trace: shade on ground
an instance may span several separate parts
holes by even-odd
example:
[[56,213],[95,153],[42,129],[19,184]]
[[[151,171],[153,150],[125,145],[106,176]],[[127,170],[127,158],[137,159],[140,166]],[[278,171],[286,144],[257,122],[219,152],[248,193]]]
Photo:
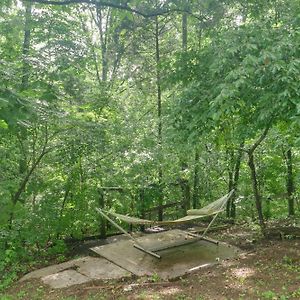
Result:
[[[129,271],[138,276],[151,275],[157,274],[160,278],[169,279],[178,277],[202,267],[217,263],[222,260],[235,257],[239,252],[237,248],[223,243],[216,244],[203,240],[197,241],[192,243],[164,250],[157,252],[161,255],[161,259],[158,259],[133,247],[134,242],[131,240],[124,240],[112,244],[91,248],[91,250],[124,269]],[[178,230],[172,230],[170,231],[147,235],[137,239],[139,243],[148,248],[152,248],[163,247],[171,242],[180,242],[190,238],[185,231]]]

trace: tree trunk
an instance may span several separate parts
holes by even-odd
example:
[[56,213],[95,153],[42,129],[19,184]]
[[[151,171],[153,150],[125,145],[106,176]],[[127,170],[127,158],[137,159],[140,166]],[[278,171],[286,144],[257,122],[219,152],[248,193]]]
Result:
[[68,182],[65,188],[65,191],[63,200],[60,211],[60,215],[59,213],[60,218],[62,217],[65,206],[69,195],[71,190],[71,184]]
[[262,229],[266,228],[265,227],[264,219],[263,214],[261,201],[261,197],[258,188],[257,177],[255,164],[254,159],[254,154],[252,153],[248,153],[249,157],[248,160],[248,164],[251,171],[251,175],[252,185],[255,201],[256,207],[258,214],[259,222]]
[[243,156],[243,152],[244,142],[242,142],[239,147],[240,147],[238,151],[235,163],[234,169],[233,180],[232,189],[234,189],[234,193],[229,202],[230,204],[230,218],[235,221],[236,213],[235,200],[236,196],[236,192],[238,184],[240,172],[240,167]]
[[186,216],[187,211],[192,207],[190,207],[191,199],[191,195],[190,188],[188,180],[182,180],[181,183],[183,205],[184,211]]
[[[106,220],[102,217],[101,216],[100,223],[100,238],[106,238]],[[105,202],[104,193],[103,189],[100,189],[99,192],[99,208],[102,209],[105,207]]]
[[199,161],[200,157],[198,149],[195,150],[194,169],[194,173],[193,190],[192,203],[193,209],[195,209],[200,206],[200,202],[199,197],[200,197],[199,190]]
[[293,195],[294,191],[294,181],[293,174],[292,155],[292,150],[291,148],[287,150],[286,155],[287,176],[287,180],[286,184],[288,199],[288,212],[289,216],[293,216],[295,214],[294,203],[294,199]]
[[[144,189],[141,189],[139,195],[139,199],[140,203],[139,205],[140,209],[140,213],[139,211],[140,218],[144,219],[145,217],[145,193]],[[145,231],[145,225],[141,225],[140,227],[140,231],[143,232]]]
[[29,80],[30,66],[28,59],[30,49],[31,29],[32,8],[32,2],[30,1],[25,1],[25,17],[24,34],[23,47],[22,51],[23,59],[22,76],[21,89],[22,91],[27,89],[28,87]]
[[[180,183],[182,191],[182,202],[185,214],[186,214],[187,210],[189,210],[191,205],[191,195],[189,183],[187,179],[183,177],[183,178],[180,179]],[[182,49],[183,53],[187,51],[187,39],[188,35],[187,26],[187,22],[188,14],[184,12],[182,15]],[[181,162],[181,169],[183,172],[188,169],[188,164],[185,160]]]
[[[32,11],[32,5],[31,1],[27,1],[29,2],[25,2],[25,13],[24,36],[22,50],[22,61],[23,65],[22,67],[21,82],[21,86],[20,88],[22,92],[28,88],[29,78],[30,65],[28,59],[30,48],[31,23]],[[8,228],[10,229],[12,228],[12,224],[14,217],[14,210],[17,203],[20,199],[20,196],[25,188],[31,176],[39,162],[33,164],[28,172],[25,151],[24,149],[24,157],[21,157],[19,163],[19,172],[21,177],[26,174],[24,178],[21,182],[19,187],[15,194],[13,194],[11,198],[12,204],[12,210],[9,217],[8,224]],[[22,148],[25,148],[24,144],[24,140],[26,140],[27,136],[26,128],[20,127],[21,135],[19,139]],[[44,154],[40,158],[41,160]]]
[[183,13],[182,16],[182,50],[185,51],[187,50],[187,38],[188,34],[187,29],[187,17],[188,17],[187,13]]
[[108,73],[108,59],[107,55],[108,39],[108,34],[107,34],[109,23],[110,25],[110,18],[111,14],[109,9],[105,20],[103,18],[103,11],[101,7],[102,6],[97,5],[96,12],[97,10],[97,24],[99,32],[101,45],[101,49],[102,69],[102,82],[106,82],[107,81]]
[[[233,165],[232,161],[234,160],[234,152],[233,150],[229,152],[230,157],[229,161],[228,178],[228,192],[230,192],[233,188],[233,168],[235,168],[231,165]],[[228,201],[226,205],[226,217],[229,218],[230,218],[231,201]],[[227,153],[228,155],[228,152]]]
[[158,216],[158,220],[161,221],[163,220],[163,208],[162,210],[163,200],[162,183],[163,179],[162,160],[162,100],[160,72],[159,68],[160,58],[159,35],[159,26],[158,19],[156,16],[155,21],[155,47],[156,69],[156,74],[157,96],[157,107],[158,129],[158,145],[159,157],[158,176],[158,180],[160,192],[159,201],[158,203],[159,207]]
[[16,205],[19,200],[20,202],[20,197],[24,190],[25,190],[26,186],[30,179],[32,175],[40,163],[42,159],[48,152],[46,149],[46,146],[48,142],[47,138],[46,137],[46,141],[40,154],[29,170],[26,175],[20,183],[19,187],[16,192],[12,195],[11,199],[12,203],[12,211],[11,211],[8,223],[9,224],[7,228],[12,229],[12,224],[14,216],[14,210]]
[[255,201],[257,211],[259,220],[259,222],[263,235],[265,232],[265,225],[262,208],[261,197],[258,187],[257,175],[256,170],[254,158],[254,153],[256,149],[262,142],[266,137],[269,130],[271,126],[271,121],[256,142],[252,145],[248,151],[246,151],[248,154],[248,165],[250,169],[251,173],[251,177],[253,190]]
[[[184,210],[185,216],[187,212],[190,208],[191,200],[190,186],[188,180],[182,176],[181,177],[179,181],[182,192],[182,206]],[[186,163],[182,162],[181,165],[182,172],[184,173],[187,168],[188,167]]]

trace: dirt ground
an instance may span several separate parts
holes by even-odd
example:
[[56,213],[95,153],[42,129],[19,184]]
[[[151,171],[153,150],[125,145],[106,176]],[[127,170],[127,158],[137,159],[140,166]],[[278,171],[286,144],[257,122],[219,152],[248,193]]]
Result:
[[221,262],[217,265],[204,268],[186,276],[170,281],[163,281],[157,275],[149,278],[141,278],[133,277],[115,281],[98,281],[64,289],[53,290],[36,280],[20,283],[16,283],[0,296],[0,300],[19,299],[48,299],[52,300],[57,299],[134,299],[196,299],[200,300],[225,299],[300,299],[300,239],[266,240],[259,238],[256,231],[245,226],[235,226],[211,236],[240,247],[244,253],[235,259]]

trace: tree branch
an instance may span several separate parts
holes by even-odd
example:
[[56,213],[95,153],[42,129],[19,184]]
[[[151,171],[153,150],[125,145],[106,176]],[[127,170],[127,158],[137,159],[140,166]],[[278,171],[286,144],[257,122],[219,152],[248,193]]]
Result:
[[89,0],[61,0],[63,1],[55,0],[30,0],[33,2],[42,4],[53,5],[61,5],[80,4],[84,3],[89,4],[91,4],[99,6],[109,7],[124,10],[140,15],[144,17],[149,17],[154,16],[158,14],[163,14],[167,12],[163,11],[165,12],[160,12],[148,14],[146,14],[142,12],[130,7],[127,5],[118,4],[105,1]]
[[195,16],[191,11],[183,9],[178,8],[170,9],[163,9],[155,10],[151,12],[147,13],[140,11],[127,5],[114,3],[106,1],[98,0],[24,0],[30,2],[49,5],[62,5],[81,4],[85,3],[86,4],[90,4],[99,6],[115,8],[116,9],[125,10],[132,13],[148,18],[166,14],[174,12],[187,13],[196,18],[200,20],[201,19],[199,16]]
[[269,130],[271,126],[270,127],[270,123],[264,130],[263,132],[256,142],[252,145],[248,151],[248,153],[252,154],[255,150],[261,143],[266,137]]

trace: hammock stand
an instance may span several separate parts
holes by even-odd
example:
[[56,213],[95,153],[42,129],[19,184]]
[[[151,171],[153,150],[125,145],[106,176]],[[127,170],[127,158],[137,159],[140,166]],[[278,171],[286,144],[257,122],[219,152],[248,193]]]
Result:
[[[234,190],[231,190],[229,193],[217,200],[200,209],[193,209],[188,211],[186,216],[182,218],[176,220],[168,221],[154,221],[136,218],[107,211],[96,207],[97,212],[114,226],[122,232],[127,236],[134,242],[133,246],[138,249],[156,258],[161,258],[161,256],[155,252],[159,251],[188,244],[193,243],[200,240],[204,240],[216,244],[220,243],[219,242],[209,238],[205,237],[206,233],[214,222],[220,212],[224,211],[226,204],[233,194]],[[210,222],[202,235],[186,232],[187,235],[193,238],[183,240],[160,246],[149,248],[143,246],[140,242],[108,216],[109,215],[131,224],[154,225],[175,225],[182,224],[205,217],[209,216],[214,215],[213,219]]]

